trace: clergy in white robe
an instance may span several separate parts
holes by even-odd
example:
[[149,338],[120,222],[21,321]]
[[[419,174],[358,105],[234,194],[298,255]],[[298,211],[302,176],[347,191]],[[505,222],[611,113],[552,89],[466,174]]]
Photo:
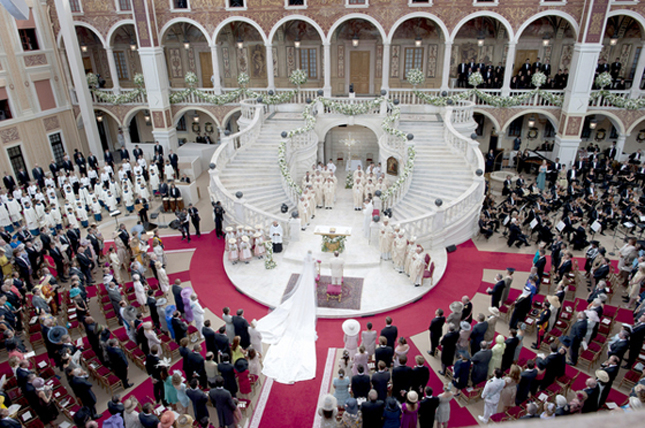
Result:
[[276,221],[274,221],[271,226],[269,232],[270,237],[273,245],[273,253],[279,253],[282,251],[283,233],[283,229],[281,225]]
[[334,257],[330,260],[331,274],[331,281],[332,285],[342,285],[343,278],[344,274],[344,260],[339,257],[339,252],[334,250]]

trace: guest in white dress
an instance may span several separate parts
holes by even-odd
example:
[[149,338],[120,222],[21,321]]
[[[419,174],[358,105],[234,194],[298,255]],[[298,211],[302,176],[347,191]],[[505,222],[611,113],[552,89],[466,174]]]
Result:
[[191,300],[190,304],[193,314],[193,318],[195,322],[195,325],[199,333],[201,339],[203,339],[202,330],[204,323],[204,315],[205,311],[199,302],[196,294],[191,294]]
[[170,287],[169,282],[169,278],[163,265],[160,260],[155,263],[159,284],[159,285],[164,294],[165,294],[169,291]]
[[144,335],[148,342],[149,349],[153,349],[153,346],[157,345],[160,349],[162,345],[161,341],[158,337],[153,327],[153,323],[149,321],[143,323],[142,327],[144,328]]
[[358,321],[354,319],[349,319],[344,321],[342,325],[342,329],[344,333],[344,348],[352,359],[356,353],[358,349],[359,335],[360,329],[360,325]]
[[248,326],[248,331],[250,338],[251,345],[258,353],[262,353],[262,335],[256,328],[257,324],[257,320],[253,319],[249,328]]

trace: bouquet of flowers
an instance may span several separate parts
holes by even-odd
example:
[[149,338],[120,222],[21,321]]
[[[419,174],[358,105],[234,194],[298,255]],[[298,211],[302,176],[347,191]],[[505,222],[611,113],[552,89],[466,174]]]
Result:
[[300,69],[295,69],[291,74],[289,78],[290,82],[298,87],[307,83],[308,78],[307,74],[304,70]]
[[425,77],[421,69],[410,69],[407,74],[406,78],[409,83],[414,86],[416,86],[420,85],[424,83]]

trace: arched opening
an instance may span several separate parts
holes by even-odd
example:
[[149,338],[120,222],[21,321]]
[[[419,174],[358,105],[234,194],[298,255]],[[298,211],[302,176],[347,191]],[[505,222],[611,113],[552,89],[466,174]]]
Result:
[[498,89],[502,87],[505,72],[504,68],[507,52],[505,44],[509,41],[510,36],[504,23],[492,16],[477,16],[467,21],[460,27],[455,35],[452,47],[450,73],[451,81],[451,87],[468,87],[468,79],[471,73],[479,71],[484,78],[484,83],[481,87],[493,89]]
[[615,15],[608,18],[605,32],[602,43],[602,49],[600,53],[596,74],[606,71],[611,73],[613,81],[611,87],[606,89],[622,90],[629,89],[635,86],[642,88],[643,69],[637,70],[639,57],[645,54],[642,50],[642,41],[645,34],[642,25],[633,17],[626,15]]
[[103,151],[108,150],[113,153],[120,148],[121,144],[126,143],[122,136],[121,124],[108,110],[96,109],[94,111],[95,116],[102,149]]
[[142,73],[142,69],[139,54],[138,54],[135,28],[133,24],[126,24],[117,28],[112,34],[110,40],[108,40],[109,46],[112,47],[116,70],[118,74],[119,86],[126,88],[131,88],[135,87],[134,80],[134,75],[138,73]]
[[[339,125],[328,130],[320,141],[318,161],[323,161],[331,159],[335,162],[340,159],[343,159],[343,165],[338,164],[339,169],[344,170],[348,168],[352,171],[356,169],[358,165],[361,165],[361,169],[365,169],[371,161],[378,165],[379,159],[379,149],[378,138],[374,131],[365,126],[357,125]],[[353,141],[353,144],[348,144],[348,141]]]
[[152,133],[153,130],[151,116],[148,109],[138,110],[130,119],[126,119],[126,124],[129,135],[130,142],[134,144],[141,143],[154,143],[154,137]]
[[290,87],[289,77],[295,69],[302,69],[308,74],[308,82],[303,87],[323,87],[324,62],[322,40],[320,33],[313,25],[303,20],[289,20],[276,29],[271,41],[273,53],[273,64],[269,65],[269,70],[273,72],[276,87]]
[[222,122],[223,126],[222,127],[224,131],[228,131],[232,134],[239,132],[238,121],[241,116],[241,109],[235,109],[228,113],[225,117]]
[[642,147],[645,142],[645,118],[641,118],[631,125],[628,131],[624,151],[628,153],[631,153]]
[[[618,118],[610,114],[588,113],[585,117],[581,133],[581,141],[579,151],[587,151],[590,145],[597,146],[602,153],[611,146],[612,142],[616,141],[620,136],[625,134],[624,127]],[[629,153],[637,149],[636,144],[632,144],[631,150],[626,143],[622,151]]]
[[443,65],[445,42],[445,36],[442,30],[436,22],[428,18],[421,17],[407,19],[397,27],[392,36],[391,49],[398,50],[398,55],[392,55],[392,60],[390,64],[390,72],[394,68],[400,70],[397,77],[387,76],[390,88],[411,87],[406,78],[408,71],[412,69],[421,69],[426,77],[424,87],[433,88],[441,86],[441,72]]
[[211,50],[209,45],[207,36],[201,29],[194,25],[187,22],[177,22],[166,29],[162,37],[162,42],[164,49],[168,71],[168,77],[171,87],[181,88],[186,87],[185,78],[186,73],[191,72],[195,73],[198,78],[198,86],[207,88],[213,86],[211,80],[212,74],[212,63]]
[[[498,153],[504,152],[504,148],[500,144],[499,128],[488,114],[480,112],[474,112],[473,119],[477,125],[475,132],[477,135],[477,139],[480,144],[480,149],[484,154],[492,150],[496,157],[496,161]],[[496,162],[496,167],[501,166],[501,158],[500,156],[499,164]],[[494,169],[498,170],[499,168]]]
[[[359,18],[350,18],[337,25],[331,34],[330,40],[331,44],[331,80],[332,92],[338,94],[346,94],[352,91],[358,95],[368,95],[376,93],[376,88],[380,88],[383,79],[382,72],[383,56],[383,32],[367,19]],[[390,72],[390,77],[400,77],[401,70],[396,68]],[[391,59],[394,63],[394,54]]]
[[85,74],[92,73],[98,75],[99,88],[109,88],[114,87],[111,71],[109,65],[106,51],[101,38],[92,30],[84,26],[76,26],[75,29],[77,37],[81,50],[82,61]]
[[567,19],[554,15],[548,15],[536,19],[526,26],[519,36],[516,51],[511,89],[532,89],[531,82],[532,74],[539,71],[547,75],[547,81],[541,88],[546,89],[561,90],[565,88],[568,81],[569,68],[573,54],[573,47],[576,41],[575,30]]
[[205,110],[199,109],[192,109],[181,112],[175,116],[175,125],[180,146],[187,143],[213,144],[217,142],[219,138],[219,133],[218,129],[219,125],[215,117]]
[[247,22],[233,21],[227,24],[217,33],[215,42],[219,47],[221,56],[220,61],[221,65],[220,76],[224,87],[238,87],[237,78],[239,74],[244,73],[248,74],[250,78],[249,87],[267,87],[267,70],[272,71],[274,64],[267,65],[266,50],[263,37],[255,27]]

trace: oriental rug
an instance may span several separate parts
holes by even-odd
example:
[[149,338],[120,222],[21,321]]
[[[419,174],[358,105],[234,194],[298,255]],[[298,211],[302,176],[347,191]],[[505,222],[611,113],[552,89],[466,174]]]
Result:
[[[363,278],[344,277],[344,282],[342,288],[342,294],[340,303],[337,299],[327,299],[326,291],[328,286],[331,282],[331,276],[321,276],[317,288],[317,303],[318,307],[341,309],[349,309],[356,310],[360,309],[363,286]],[[300,274],[292,274],[286,288],[281,301],[284,301],[284,296],[292,290],[295,286]]]

